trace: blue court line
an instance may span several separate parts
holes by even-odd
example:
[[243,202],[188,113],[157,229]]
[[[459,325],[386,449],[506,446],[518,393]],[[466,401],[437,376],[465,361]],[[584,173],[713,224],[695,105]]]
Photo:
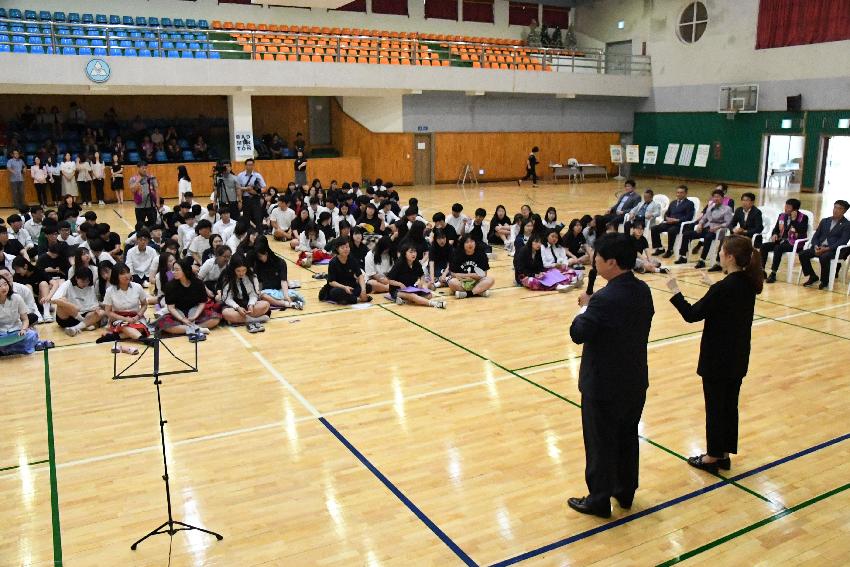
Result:
[[318,420],[371,472],[411,511],[461,559],[466,565],[478,567],[476,563],[446,534],[431,520],[384,475],[328,421],[323,416]]
[[590,537],[657,512],[715,490],[739,480],[746,478],[849,439],[850,433],[843,435],[758,467],[751,470],[651,507],[641,511],[601,525],[502,561],[492,565],[491,567],[502,567],[515,564]]

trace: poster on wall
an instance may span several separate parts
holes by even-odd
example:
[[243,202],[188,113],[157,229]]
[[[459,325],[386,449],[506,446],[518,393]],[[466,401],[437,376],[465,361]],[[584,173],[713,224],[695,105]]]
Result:
[[645,151],[643,163],[646,164],[656,164],[658,154],[659,146],[646,146]]
[[667,150],[665,155],[664,164],[671,165],[675,165],[677,156],[679,149],[679,144],[674,144],[670,143],[672,144],[668,144]]
[[610,145],[610,158],[612,163],[623,163],[622,147],[619,145]]
[[629,163],[640,163],[639,145],[626,145],[626,161]]
[[681,150],[678,163],[679,166],[690,166],[694,151],[694,144],[683,144]]
[[254,157],[253,133],[245,131],[247,132],[235,132],[235,160],[241,160]]
[[710,145],[706,144],[701,144],[697,146],[696,154],[694,162],[694,167],[706,167],[709,155],[710,149]]

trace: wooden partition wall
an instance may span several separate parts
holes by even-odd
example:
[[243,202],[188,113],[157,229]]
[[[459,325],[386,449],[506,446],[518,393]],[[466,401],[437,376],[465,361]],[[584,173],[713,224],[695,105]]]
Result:
[[[212,191],[212,162],[191,162],[183,164],[153,164],[148,166],[149,172],[158,178],[161,197],[172,198],[177,197],[177,165],[185,165],[192,180],[193,192],[196,196],[208,196]],[[308,180],[319,178],[324,186],[328,186],[331,180],[337,180],[340,184],[344,181],[356,181],[362,178],[359,158],[324,158],[308,160],[307,174]],[[256,170],[263,175],[268,185],[283,189],[289,181],[294,180],[294,160],[265,160],[256,162]],[[13,203],[10,188],[8,171],[4,169],[0,171],[0,207],[11,207]],[[27,169],[25,186],[27,202],[33,204],[37,202],[37,197],[31,177]],[[127,165],[125,169],[125,187],[128,187],[129,178],[136,174],[137,166]],[[114,201],[115,197],[110,187],[108,175],[105,187],[105,196],[107,201]],[[242,164],[235,164],[234,169],[237,173],[243,169]],[[125,188],[125,199],[132,199],[130,191]]]
[[434,135],[435,157],[435,178],[437,183],[456,182],[460,170],[467,161],[477,170],[483,169],[485,173],[478,181],[499,181],[515,179],[525,174],[525,161],[533,145],[541,148],[538,157],[540,164],[537,169],[538,176],[548,175],[549,163],[565,163],[570,158],[576,158],[582,163],[593,163],[608,166],[611,173],[616,171],[610,163],[609,145],[619,143],[619,133],[573,132],[478,132],[474,133],[438,133]]
[[308,113],[308,96],[253,96],[251,101],[253,131],[256,139],[260,139],[266,133],[273,134],[277,132],[291,148],[298,132],[303,132],[309,148],[310,143]]

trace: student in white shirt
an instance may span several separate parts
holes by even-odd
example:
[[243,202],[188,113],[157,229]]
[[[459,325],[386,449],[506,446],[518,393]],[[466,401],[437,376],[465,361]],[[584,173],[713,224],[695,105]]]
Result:
[[192,191],[192,182],[185,165],[181,165],[177,167],[178,173],[178,202],[183,202],[185,193]]
[[146,285],[152,272],[157,264],[159,255],[153,248],[148,246],[150,238],[150,234],[147,229],[143,228],[136,233],[136,244],[127,251],[126,256],[126,264],[130,271],[132,281],[143,286]]
[[392,204],[390,200],[385,200],[380,203],[379,215],[386,225],[393,224],[401,219],[392,211]]
[[367,254],[365,260],[365,270],[364,270],[368,293],[387,293],[389,290],[389,282],[387,275],[392,267],[393,263],[391,248],[394,242],[387,236],[383,236]]
[[189,212],[184,221],[185,222],[178,227],[177,235],[177,239],[181,253],[185,254],[188,247],[190,245],[196,234],[195,225],[195,216],[193,213]]
[[296,217],[295,213],[289,206],[285,196],[282,195],[278,197],[278,206],[270,213],[270,221],[273,238],[278,241],[290,241],[293,237],[291,226],[292,222]]
[[232,251],[227,245],[221,245],[215,248],[214,255],[206,260],[199,269],[198,276],[201,280],[212,293],[220,292],[218,284],[221,275],[226,268],[232,256]]
[[226,247],[227,246],[235,253],[239,246],[245,239],[247,237],[250,226],[246,221],[239,221],[231,235],[225,242]]
[[29,258],[29,253],[31,252],[35,253],[33,240],[29,232],[23,228],[23,218],[18,214],[12,214],[7,218],[8,228],[8,235],[9,239],[17,240],[23,248],[22,254]]
[[564,270],[569,267],[571,262],[568,256],[566,248],[561,245],[559,231],[553,228],[548,231],[545,244],[541,247],[541,258],[545,269],[553,269]]
[[314,250],[324,250],[327,242],[324,234],[314,222],[310,222],[305,229],[299,236],[299,243],[295,250],[299,252],[311,252]]
[[452,212],[446,219],[447,225],[452,226],[460,239],[463,236],[466,228],[466,225],[470,218],[462,213],[463,209],[463,205],[459,203],[452,204]]
[[350,212],[350,205],[346,202],[342,202],[337,209],[337,214],[332,219],[332,221],[337,237],[341,237],[339,225],[342,220],[346,220],[351,228],[357,224],[354,216]]
[[[106,292],[103,303],[110,325],[106,333],[95,342],[117,341],[121,339],[136,340],[142,340],[150,334],[146,323],[145,314],[147,307],[147,296],[141,285],[133,281],[129,267],[122,263],[117,263],[113,268],[110,279],[111,284]],[[129,354],[138,354],[138,350],[134,347],[116,346],[112,352],[123,352]]]
[[318,199],[313,199],[309,205],[308,209],[311,221],[318,222],[318,218],[321,213],[327,211],[328,209],[320,205]]
[[95,195],[100,206],[105,206],[104,196],[105,174],[105,164],[101,159],[100,152],[94,152],[93,159],[91,163],[91,172],[92,180],[95,190]]
[[219,219],[213,225],[212,232],[221,236],[222,240],[226,242],[232,234],[237,224],[231,217],[230,208],[226,207],[221,210]]
[[14,282],[12,272],[4,266],[0,264],[0,277],[6,280],[11,286],[14,293],[22,298],[27,309],[27,316],[31,327],[38,323],[51,322],[54,320],[50,308],[50,303],[42,305],[43,315],[35,301],[32,288],[28,285]]
[[221,277],[222,289],[222,301],[224,305],[222,317],[232,324],[247,324],[248,332],[253,333],[261,332],[265,330],[262,324],[269,320],[270,304],[259,297],[261,290],[258,279],[242,257],[237,254],[231,258],[229,265]]
[[88,269],[82,269],[75,272],[67,281],[63,283],[50,300],[56,307],[56,322],[68,336],[75,336],[84,330],[92,330],[101,325],[106,313],[101,308],[96,296],[96,291],[93,281],[92,271]]
[[194,258],[197,265],[203,264],[203,253],[210,247],[209,238],[212,232],[212,225],[209,220],[201,220],[196,227],[196,234],[187,247],[188,253]]
[[37,243],[43,227],[44,214],[44,210],[42,206],[38,205],[30,209],[31,218],[26,221],[23,225],[23,229],[27,231],[30,237],[32,242]]

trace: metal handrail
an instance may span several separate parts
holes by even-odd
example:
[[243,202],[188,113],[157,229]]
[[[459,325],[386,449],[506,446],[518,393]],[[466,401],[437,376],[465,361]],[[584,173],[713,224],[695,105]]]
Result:
[[[62,48],[83,46],[61,44],[62,39],[86,39],[90,48],[106,49],[107,54],[143,49],[158,57],[165,57],[173,51],[203,52],[208,59],[211,53],[226,54],[239,53],[251,58],[281,60],[307,61],[318,55],[322,61],[370,63],[396,63],[402,65],[422,65],[426,59],[434,66],[466,66],[499,69],[528,69],[576,73],[647,75],[651,72],[651,57],[608,53],[598,48],[570,49],[496,43],[433,39],[425,37],[402,38],[385,36],[248,30],[171,30],[167,28],[118,24],[95,24],[20,21],[0,18],[0,25],[21,27],[23,31],[0,30],[0,35],[10,36],[8,41],[0,41],[0,45],[47,46],[47,52],[62,54]],[[13,42],[11,36],[23,36],[27,42]],[[163,34],[176,34],[181,38],[163,38]],[[91,46],[90,40],[102,41],[103,45]],[[210,34],[228,36],[210,40]],[[123,41],[133,42],[133,46],[120,46]],[[83,35],[72,33],[77,29],[83,30]],[[190,49],[189,44],[197,44],[198,49]],[[173,43],[186,43],[179,49]],[[28,41],[36,37],[40,38],[38,42]],[[49,37],[50,44],[42,40]],[[27,29],[38,28],[37,32]]]

